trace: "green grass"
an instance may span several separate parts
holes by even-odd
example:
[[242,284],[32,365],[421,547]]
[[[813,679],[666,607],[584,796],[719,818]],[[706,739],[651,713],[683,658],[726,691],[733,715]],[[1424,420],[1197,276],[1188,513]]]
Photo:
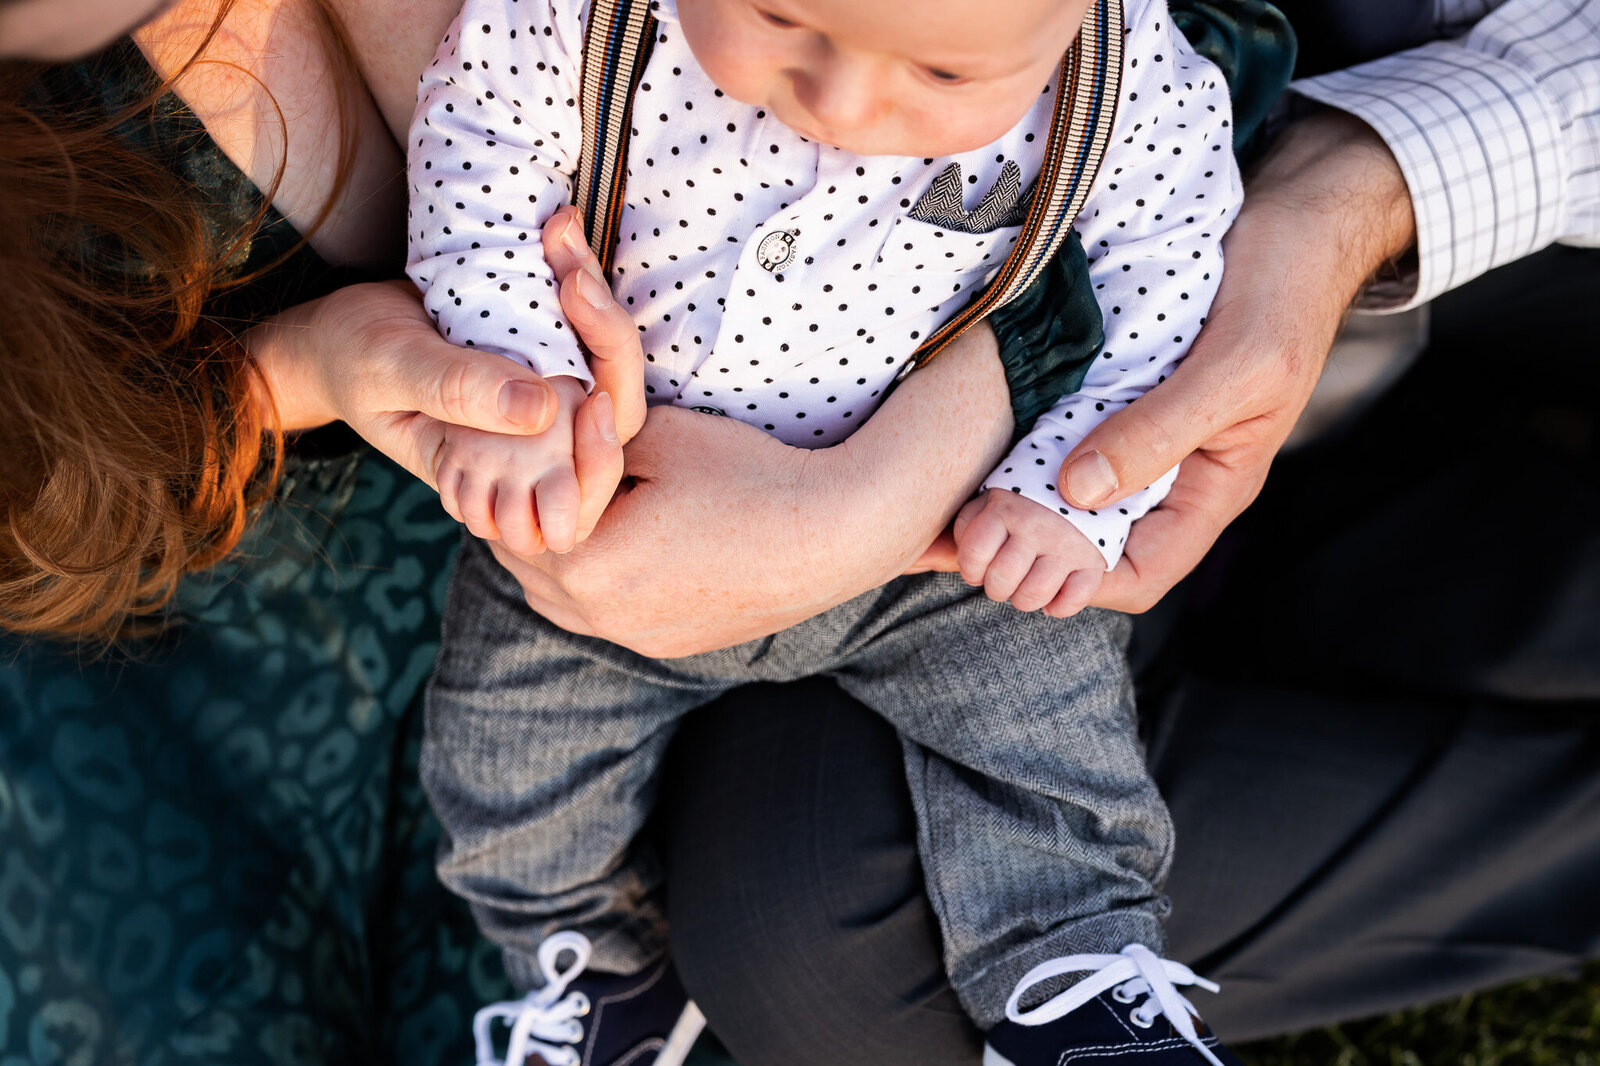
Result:
[[1247,1066],[1600,1066],[1600,964],[1593,964],[1576,980],[1546,977],[1464,997],[1456,1001],[1274,1040],[1242,1045],[1236,1049]]

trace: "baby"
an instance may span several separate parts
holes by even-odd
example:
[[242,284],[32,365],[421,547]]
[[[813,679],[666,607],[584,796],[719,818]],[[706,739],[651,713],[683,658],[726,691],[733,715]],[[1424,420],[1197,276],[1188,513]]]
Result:
[[[669,965],[654,859],[633,839],[649,810],[659,758],[679,717],[743,682],[826,673],[893,723],[903,737],[925,868],[954,988],[989,1040],[988,1063],[1049,1063],[1089,1045],[1104,1062],[1237,1061],[1197,1027],[1174,984],[1206,983],[1160,955],[1171,822],[1142,765],[1124,656],[1127,620],[1085,607],[1136,519],[1161,499],[1171,475],[1107,513],[1068,508],[1053,484],[1062,459],[1110,408],[1130,402],[1169,373],[1202,323],[1221,272],[1220,240],[1240,200],[1223,82],[1174,31],[1162,0],[1129,0],[1118,120],[1093,193],[1076,222],[1105,319],[1106,344],[1076,391],[1054,403],[995,470],[957,524],[961,574],[906,577],[761,642],[666,662],[562,631],[531,612],[481,545],[468,541],[452,585],[443,650],[430,692],[423,776],[448,835],[440,875],[469,901],[527,997],[480,1017],[480,1061],[489,1062],[489,1020],[513,1020],[510,1061],[610,1062],[659,1037],[658,1066],[678,1063],[696,1020]],[[1016,242],[1045,153],[1061,63],[1091,7],[1087,0],[1015,0],[980,10],[955,0],[923,0],[913,12],[883,0],[660,0],[653,49],[637,93],[612,290],[640,323],[649,399],[741,419],[799,447],[828,447],[868,418],[918,345],[980,290]],[[473,533],[524,552],[569,549],[579,538],[572,423],[593,379],[559,304],[538,235],[569,197],[583,139],[577,100],[587,6],[576,0],[469,0],[423,79],[411,137],[410,273],[447,338],[525,361],[557,389],[562,411],[546,434],[447,445],[438,472],[442,497]],[[581,1024],[582,1006],[604,995],[627,1003]]]

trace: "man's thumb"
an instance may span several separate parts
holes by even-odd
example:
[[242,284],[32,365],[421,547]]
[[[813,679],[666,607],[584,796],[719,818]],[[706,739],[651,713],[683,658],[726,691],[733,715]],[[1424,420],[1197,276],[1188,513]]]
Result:
[[1094,428],[1062,462],[1058,484],[1066,502],[1083,509],[1095,509],[1114,503],[1130,494],[1149,486],[1222,429],[1210,415],[1196,419],[1193,405],[1176,377],[1169,379]]

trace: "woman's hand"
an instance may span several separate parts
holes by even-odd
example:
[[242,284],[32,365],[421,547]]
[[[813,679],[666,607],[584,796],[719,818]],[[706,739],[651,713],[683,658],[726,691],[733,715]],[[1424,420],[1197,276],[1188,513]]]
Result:
[[538,433],[549,425],[556,410],[555,395],[535,373],[499,355],[458,348],[440,338],[410,284],[397,281],[354,285],[292,309],[253,330],[246,341],[263,373],[264,388],[284,430],[305,429],[341,420],[420,479],[435,485],[433,462],[446,422],[501,433]]
[[[555,416],[557,401],[550,387],[530,369],[500,355],[458,347],[440,338],[410,284],[397,281],[355,285],[299,306],[254,329],[246,340],[263,374],[264,401],[272,404],[283,429],[303,429],[341,420],[420,479],[437,488],[435,464],[447,423],[489,433],[528,434],[543,432]],[[629,351],[612,358],[595,360],[596,394],[607,392],[614,402],[615,418],[608,411],[602,425],[595,422],[592,403],[579,412],[579,431],[588,450],[581,458],[594,470],[621,463],[620,444],[643,419],[642,357],[628,363]],[[589,310],[611,324],[631,321],[614,303],[609,315]],[[570,285],[575,299],[582,299],[576,280]],[[591,505],[591,521],[604,505]]]
[[[518,558],[496,543],[495,555],[518,578],[532,607],[564,629],[602,637],[656,657],[681,656],[750,640],[786,627],[891,580],[916,559],[1004,452],[1012,425],[1009,394],[989,330],[974,329],[895,391],[871,419],[842,445],[815,451],[793,448],[744,423],[672,407],[651,408],[643,429],[626,450],[626,479],[589,539],[568,555]],[[623,366],[639,348],[638,330],[614,303],[599,309],[572,288],[586,261],[585,253],[558,254],[547,227],[547,252],[562,284],[563,309],[590,349]]]
[[1213,309],[1189,356],[1166,381],[1094,429],[1063,463],[1060,483],[1069,502],[1084,508],[1103,507],[1150,483],[1182,460],[1176,483],[1162,504],[1134,525],[1120,564],[1107,575],[1094,604],[1126,611],[1146,611],[1199,562],[1219,534],[1257,496],[1273,459],[1310,397],[1344,313],[1364,282],[1382,265],[1401,254],[1415,238],[1410,199],[1399,167],[1382,141],[1364,122],[1329,110],[1291,125],[1248,182],[1244,207],[1224,243],[1227,267]]

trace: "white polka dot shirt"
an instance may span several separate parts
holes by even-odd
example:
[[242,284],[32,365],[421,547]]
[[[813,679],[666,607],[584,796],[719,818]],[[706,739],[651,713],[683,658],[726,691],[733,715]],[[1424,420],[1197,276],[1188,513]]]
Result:
[[[1041,163],[1055,95],[1052,84],[1017,128],[983,149],[941,159],[855,155],[804,139],[762,111],[724,97],[700,70],[678,30],[674,4],[657,5],[659,35],[635,98],[625,197],[613,278],[613,292],[641,325],[648,399],[739,418],[799,447],[838,443],[870,415],[920,341],[965,304],[1004,260],[1021,228],[1003,215],[976,233],[911,217],[919,199],[952,164],[959,167],[962,208],[975,214],[1009,170],[1020,170],[1024,196]],[[574,0],[468,0],[422,80],[409,146],[409,272],[447,339],[521,359],[540,373],[591,380],[538,243],[541,225],[570,195],[582,134],[577,103],[585,7]],[[1126,68],[1113,143],[1077,225],[1105,319],[1106,343],[1079,392],[1062,398],[985,481],[984,487],[1016,491],[1065,515],[1115,563],[1132,522],[1160,500],[1172,475],[1103,513],[1067,508],[1054,485],[1061,461],[1092,426],[1163,379],[1185,352],[1211,303],[1221,271],[1220,241],[1240,202],[1226,87],[1214,66],[1194,55],[1168,18],[1164,0],[1131,0]]]

